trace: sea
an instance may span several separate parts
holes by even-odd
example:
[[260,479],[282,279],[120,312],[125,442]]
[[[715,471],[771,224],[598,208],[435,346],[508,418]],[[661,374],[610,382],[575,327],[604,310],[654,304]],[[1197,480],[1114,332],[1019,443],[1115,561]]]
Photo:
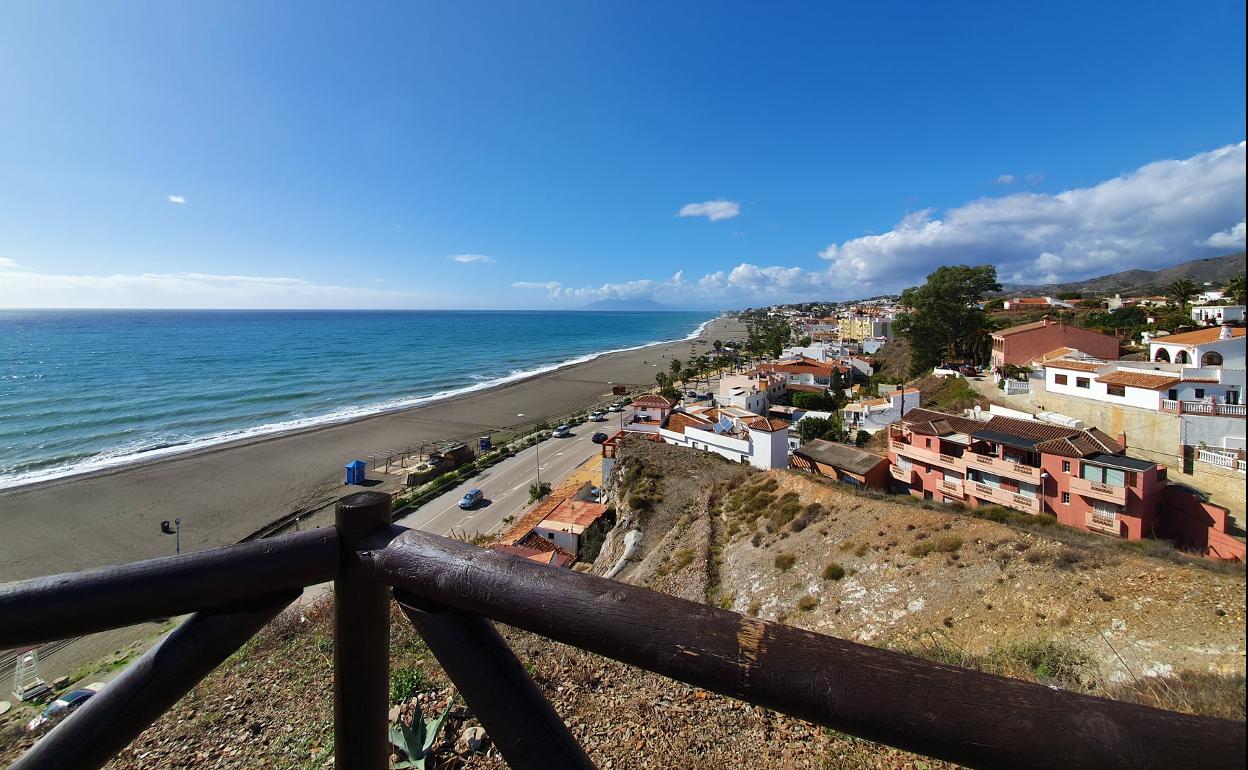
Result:
[[417,405],[515,380],[612,352],[696,336],[715,314],[706,312],[400,311],[0,310],[0,488],[12,487],[240,439],[337,422]]

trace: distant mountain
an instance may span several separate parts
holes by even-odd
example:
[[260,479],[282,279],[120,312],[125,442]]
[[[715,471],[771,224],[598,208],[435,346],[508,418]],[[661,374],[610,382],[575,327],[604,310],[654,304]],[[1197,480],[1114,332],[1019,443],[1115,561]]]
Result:
[[632,299],[605,299],[592,302],[584,306],[584,310],[611,311],[663,311],[673,309],[668,306],[647,298],[636,298]]
[[1245,251],[1218,257],[1188,261],[1174,266],[1157,270],[1136,269],[1072,282],[1038,285],[1003,285],[1003,294],[1052,295],[1063,292],[1080,292],[1088,294],[1101,294],[1124,293],[1148,289],[1160,290],[1173,281],[1188,278],[1200,286],[1209,281],[1219,285],[1235,275],[1245,274]]

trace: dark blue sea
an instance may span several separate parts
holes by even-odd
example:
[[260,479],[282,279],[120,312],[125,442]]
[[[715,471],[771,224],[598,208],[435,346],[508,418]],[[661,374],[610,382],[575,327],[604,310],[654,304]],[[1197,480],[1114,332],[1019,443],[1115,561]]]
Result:
[[611,351],[691,336],[715,314],[690,312],[242,311],[0,310],[0,488],[128,462],[136,457],[175,453],[216,443],[338,421],[417,404],[517,379]]

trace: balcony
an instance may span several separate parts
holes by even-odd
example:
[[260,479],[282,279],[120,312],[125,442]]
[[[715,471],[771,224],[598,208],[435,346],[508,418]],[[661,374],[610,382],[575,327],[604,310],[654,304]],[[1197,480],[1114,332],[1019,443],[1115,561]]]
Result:
[[1085,524],[1089,530],[1121,537],[1122,533],[1121,528],[1121,523],[1117,515],[1106,515],[1101,513],[1091,512],[1085,520]]
[[914,484],[916,478],[916,472],[913,466],[904,467],[895,464],[890,466],[890,474],[896,479],[908,485]]
[[1196,451],[1196,461],[1244,473],[1248,461],[1239,458],[1237,453],[1214,449],[1201,449]]
[[1182,401],[1166,399],[1162,399],[1160,403],[1160,411],[1182,414],[1188,414],[1231,417],[1245,417],[1248,413],[1248,405],[1242,404],[1216,403],[1205,401]]
[[976,497],[1029,513],[1035,514],[1040,512],[1040,503],[1038,499],[980,483],[967,481],[968,492]]
[[1036,484],[1040,482],[1040,468],[996,457],[968,452],[963,459],[968,467],[972,467],[990,470],[995,473],[1015,479],[1027,481]]
[[942,479],[938,484],[938,488],[943,494],[961,497],[965,496],[964,482],[959,480],[950,481]]
[[1116,486],[1088,480],[1078,477],[1071,477],[1070,486],[1072,491],[1084,497],[1125,505],[1127,496],[1127,488],[1123,486]]
[[942,453],[930,449],[918,447],[901,441],[890,440],[890,449],[909,458],[923,462],[928,464],[962,472],[966,469],[964,459],[955,456]]

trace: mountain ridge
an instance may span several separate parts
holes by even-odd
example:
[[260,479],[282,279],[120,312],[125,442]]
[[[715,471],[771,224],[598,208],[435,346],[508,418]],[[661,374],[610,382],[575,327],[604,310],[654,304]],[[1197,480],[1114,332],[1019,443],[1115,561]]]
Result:
[[1070,282],[1042,284],[1004,284],[1001,294],[1032,294],[1051,295],[1063,292],[1079,292],[1092,294],[1131,291],[1153,288],[1159,289],[1176,280],[1187,278],[1199,284],[1209,281],[1216,283],[1224,282],[1231,277],[1245,272],[1245,252],[1241,251],[1216,257],[1191,260],[1172,266],[1155,270],[1135,269]]

